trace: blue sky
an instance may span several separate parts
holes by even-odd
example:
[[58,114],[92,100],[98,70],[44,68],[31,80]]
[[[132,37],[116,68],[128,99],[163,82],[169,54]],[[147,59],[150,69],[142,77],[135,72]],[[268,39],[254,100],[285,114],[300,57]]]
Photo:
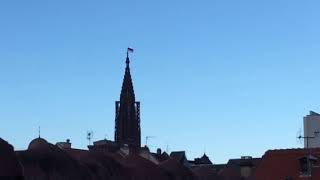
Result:
[[179,1],[166,0],[158,1],[136,0],[138,1],[69,0],[45,1],[41,0],[19,1],[0,1],[0,136],[14,145],[16,149],[26,149],[30,141],[38,135],[38,126],[41,126],[41,136],[53,143],[70,138],[74,147],[85,148],[87,144],[86,135],[87,130],[94,130],[94,140],[106,138],[113,139],[114,127],[114,101],[119,99],[121,85],[124,72],[126,47],[130,46],[136,50],[131,57],[131,67],[137,101],[141,101],[141,120],[143,143],[145,136],[157,136],[148,142],[153,150],[157,147],[172,150],[186,150],[189,158],[201,156],[205,151],[215,163],[222,163],[231,158],[237,158],[243,155],[261,156],[267,149],[291,148],[302,147],[295,139],[297,133],[302,127],[302,118],[309,110],[320,111],[320,85],[319,81],[320,53],[320,11],[320,2],[315,0],[270,0],[266,1],[248,0],[239,1],[235,0]]

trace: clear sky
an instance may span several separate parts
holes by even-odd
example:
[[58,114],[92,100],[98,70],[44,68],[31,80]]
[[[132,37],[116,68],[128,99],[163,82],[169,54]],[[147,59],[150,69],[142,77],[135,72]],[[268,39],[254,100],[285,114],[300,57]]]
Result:
[[167,0],[156,1],[144,0],[131,1],[83,0],[60,0],[52,1],[38,0],[20,1],[14,0],[6,1],[2,0],[0,7],[0,136],[14,145],[16,149],[26,149],[30,141],[38,135],[38,126],[41,126],[41,136],[53,143],[70,138],[74,147],[85,148],[88,143],[86,136],[87,129],[94,131],[94,140],[106,138],[113,139],[114,127],[114,101],[118,100],[124,72],[126,47],[130,46],[136,50],[131,57],[131,67],[136,97],[141,103],[141,114],[142,138],[143,144],[146,135],[155,137],[148,142],[153,151],[156,147],[171,150],[186,150],[188,159],[201,156],[205,151],[214,163],[222,163],[231,158],[238,158],[242,155],[262,156],[266,150],[273,149],[302,147],[296,140],[297,133],[302,127],[302,118],[311,110],[320,112],[320,85],[319,81],[320,53],[320,0],[209,0],[205,1]]

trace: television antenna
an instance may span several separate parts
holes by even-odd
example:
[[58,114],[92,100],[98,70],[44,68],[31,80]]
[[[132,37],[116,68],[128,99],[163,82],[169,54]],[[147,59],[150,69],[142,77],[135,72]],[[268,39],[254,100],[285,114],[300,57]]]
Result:
[[303,139],[298,137],[302,137],[302,132],[301,128],[297,131],[296,136],[297,138],[296,139],[297,143],[301,145],[302,145],[303,141]]
[[89,145],[91,145],[91,141],[93,137],[93,131],[87,131],[87,139],[89,143]]
[[38,127],[38,138],[42,137],[41,136],[41,129],[39,125]]
[[145,146],[148,146],[148,140],[152,138],[155,138],[155,136],[146,136],[145,139]]
[[169,151],[169,146],[167,142],[166,147],[166,153],[170,154]]
[[312,136],[302,136],[301,133],[301,129],[300,129],[297,134],[297,139],[300,143],[301,142],[303,138],[304,139],[306,140],[306,148],[309,148],[309,140],[311,139],[318,138],[320,134],[320,131],[314,131],[314,135]]

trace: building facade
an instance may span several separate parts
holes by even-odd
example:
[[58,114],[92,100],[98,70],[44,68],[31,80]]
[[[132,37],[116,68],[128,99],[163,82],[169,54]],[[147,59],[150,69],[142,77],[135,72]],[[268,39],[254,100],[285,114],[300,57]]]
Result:
[[310,111],[310,114],[306,116],[303,118],[304,128],[304,147],[307,148],[313,148],[320,147],[320,133],[319,135],[320,129],[320,114],[316,113],[317,112]]

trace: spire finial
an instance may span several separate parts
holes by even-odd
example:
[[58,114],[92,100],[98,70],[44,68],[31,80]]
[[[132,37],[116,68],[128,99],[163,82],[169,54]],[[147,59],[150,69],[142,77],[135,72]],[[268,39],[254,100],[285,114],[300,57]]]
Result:
[[126,64],[129,65],[130,62],[129,57],[129,53],[133,53],[134,49],[128,47],[127,50]]

